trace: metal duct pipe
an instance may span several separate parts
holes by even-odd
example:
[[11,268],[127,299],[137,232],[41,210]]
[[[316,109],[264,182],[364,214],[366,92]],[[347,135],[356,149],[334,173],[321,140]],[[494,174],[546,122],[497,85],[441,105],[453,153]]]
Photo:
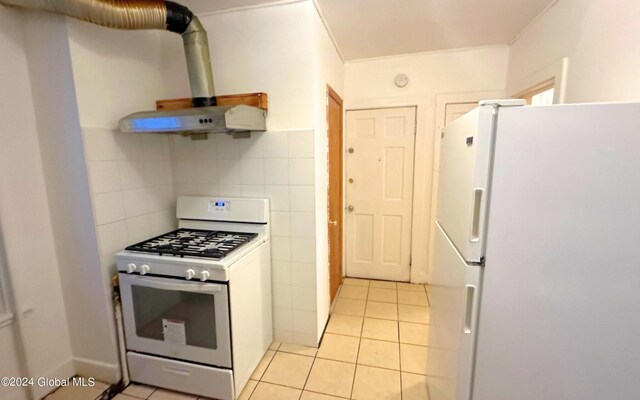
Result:
[[215,105],[215,93],[208,44],[207,34],[197,17],[187,8],[172,1],[156,0],[0,0],[0,4],[25,8],[37,9],[59,14],[110,28],[131,30],[150,29],[168,30],[180,34],[183,40],[193,101],[193,106],[208,106]]

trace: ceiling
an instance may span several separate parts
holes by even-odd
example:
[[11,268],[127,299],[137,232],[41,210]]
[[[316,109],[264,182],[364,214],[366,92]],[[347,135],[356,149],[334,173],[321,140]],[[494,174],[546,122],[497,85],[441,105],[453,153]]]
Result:
[[506,45],[533,19],[545,9],[554,0],[316,0],[322,12],[337,45],[346,61],[367,58],[487,45]]
[[[533,19],[555,0],[315,0],[345,61],[402,54],[491,45],[506,45]],[[227,9],[279,2],[272,0],[178,0],[197,13],[221,11]]]

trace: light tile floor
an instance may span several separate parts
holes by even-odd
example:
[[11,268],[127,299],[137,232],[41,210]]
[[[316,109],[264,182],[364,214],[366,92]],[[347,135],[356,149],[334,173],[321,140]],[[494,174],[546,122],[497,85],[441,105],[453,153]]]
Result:
[[[345,399],[372,400],[428,400],[427,360],[428,356],[429,287],[424,285],[346,278],[343,283],[319,349],[284,343],[273,343],[259,364],[238,400],[334,400]],[[114,400],[194,400],[206,398],[135,384],[132,384]],[[99,383],[93,388],[65,387],[47,396],[45,400],[96,400],[106,388],[106,384]]]

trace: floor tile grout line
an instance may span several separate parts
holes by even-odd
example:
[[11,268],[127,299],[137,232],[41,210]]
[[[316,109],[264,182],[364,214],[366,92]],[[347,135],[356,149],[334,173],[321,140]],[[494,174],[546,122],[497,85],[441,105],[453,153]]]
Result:
[[398,348],[399,366],[400,372],[399,370],[400,386],[400,396],[401,400],[404,397],[403,394],[402,369],[402,364],[401,345],[400,320],[399,322],[400,316],[400,310],[399,312],[400,306],[398,302],[397,306],[398,322],[397,326],[398,334]]
[[[356,357],[356,361],[354,369],[354,372],[353,376],[351,389],[349,397],[350,399],[353,398],[353,394],[355,385],[357,370],[357,364],[359,357],[362,340],[362,335],[364,327],[364,316],[362,322],[360,329],[360,334],[358,342],[358,349]],[[368,300],[365,300],[365,313],[367,306]]]

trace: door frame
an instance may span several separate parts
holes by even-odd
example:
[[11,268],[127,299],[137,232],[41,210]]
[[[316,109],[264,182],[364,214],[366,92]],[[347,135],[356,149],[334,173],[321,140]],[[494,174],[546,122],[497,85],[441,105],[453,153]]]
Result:
[[[326,86],[326,117],[327,129],[326,128],[327,141],[327,222],[330,221],[330,206],[331,202],[330,195],[330,167],[331,155],[329,151],[329,98],[335,100],[340,106],[341,115],[340,116],[341,127],[340,144],[341,171],[340,175],[341,181],[341,193],[340,200],[341,222],[339,227],[341,247],[341,279],[346,276],[346,264],[345,250],[346,244],[344,230],[344,222],[346,217],[345,202],[345,194],[346,188],[345,179],[345,165],[344,161],[345,147],[344,133],[345,131],[345,112],[344,101],[340,96],[328,83]],[[329,272],[329,290],[330,308],[337,299],[337,293],[335,298],[331,301],[331,266],[330,255],[328,260]],[[327,244],[330,252],[330,228],[327,229]]]
[[[411,210],[411,215],[410,262],[409,266],[410,272],[409,282],[416,283],[425,283],[427,282],[414,278],[414,251],[417,247],[415,238],[418,220],[416,216],[416,204],[418,197],[416,193],[418,179],[417,175],[418,167],[418,145],[419,135],[422,130],[422,120],[419,114],[421,109],[418,101],[415,102],[393,101],[388,104],[383,104],[389,100],[385,99],[380,102],[380,100],[367,100],[363,101],[349,102],[349,106],[343,106],[343,156],[347,150],[344,138],[346,133],[346,117],[348,112],[353,111],[361,111],[385,109],[410,108],[415,108],[414,135],[413,168]],[[343,161],[343,222],[346,218],[346,163]],[[347,268],[346,243],[344,231],[345,227],[343,223],[343,276],[346,277]]]

